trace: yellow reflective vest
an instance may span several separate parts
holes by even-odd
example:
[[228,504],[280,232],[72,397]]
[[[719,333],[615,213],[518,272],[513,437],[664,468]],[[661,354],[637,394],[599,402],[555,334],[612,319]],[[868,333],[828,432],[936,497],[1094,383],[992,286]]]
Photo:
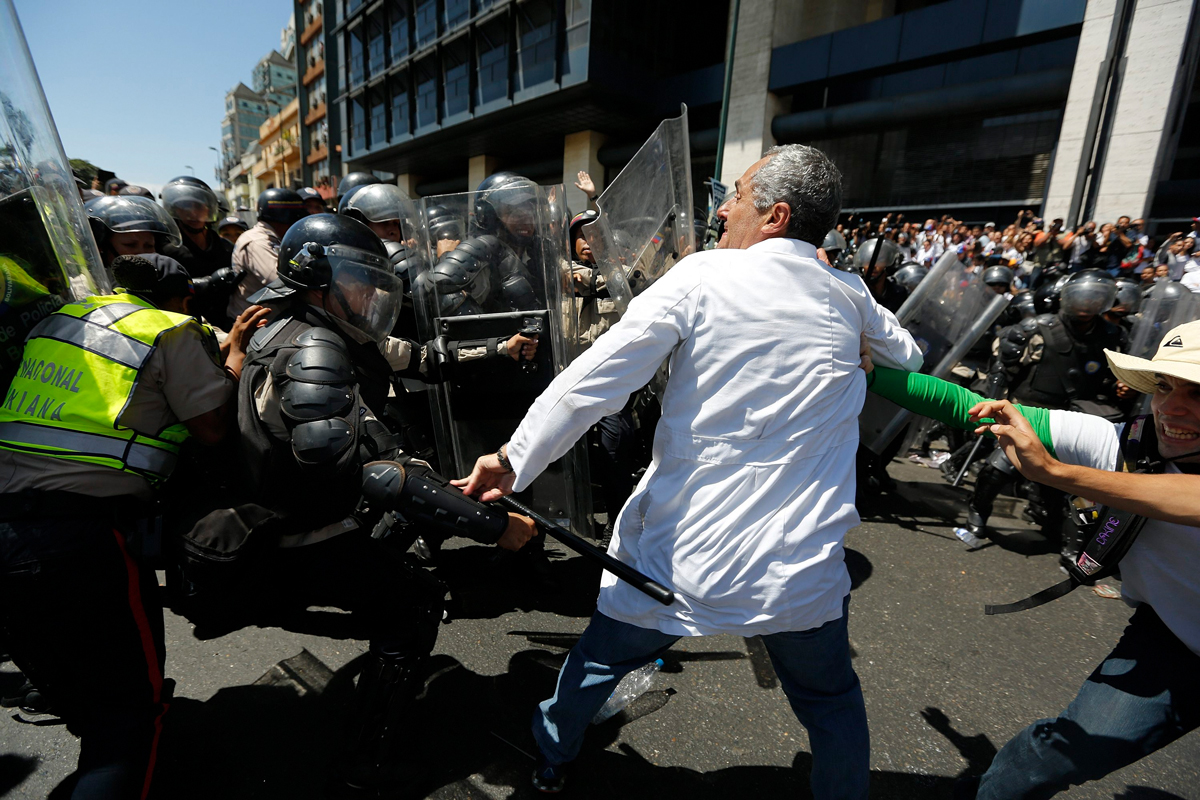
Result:
[[190,316],[161,310],[131,294],[93,296],[64,306],[40,322],[28,336],[19,368],[0,405],[0,448],[104,466],[140,475],[154,485],[170,475],[188,431],[182,423],[173,424],[151,436],[120,425],[117,419],[128,404],[161,335],[194,320]]

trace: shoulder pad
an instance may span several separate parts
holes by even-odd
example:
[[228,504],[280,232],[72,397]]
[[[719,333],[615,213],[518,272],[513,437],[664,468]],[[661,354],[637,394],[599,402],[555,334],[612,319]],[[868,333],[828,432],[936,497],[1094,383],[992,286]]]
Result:
[[296,350],[287,361],[285,375],[293,381],[315,384],[347,384],[354,381],[353,367],[345,351],[325,346],[307,346]]
[[292,432],[292,448],[297,461],[302,465],[328,464],[341,458],[353,444],[355,437],[353,428],[342,419],[327,419],[303,423],[295,427]]
[[326,346],[334,348],[344,353],[348,353],[345,343],[337,334],[330,330],[318,327],[309,327],[293,338],[293,342],[300,347]]
[[1037,331],[1038,327],[1038,323],[1036,318],[1024,318],[1018,323],[1014,327],[1020,330],[1026,336],[1031,335]]
[[259,351],[265,348],[280,330],[286,325],[289,320],[285,317],[277,320],[258,330],[251,339],[249,347],[250,351]]
[[1044,326],[1049,328],[1053,328],[1062,324],[1060,318],[1055,314],[1041,314],[1034,318],[1035,325]]
[[280,408],[283,414],[290,419],[298,421],[310,421],[344,416],[353,407],[354,393],[348,384],[325,384],[292,380],[287,383],[280,395]]

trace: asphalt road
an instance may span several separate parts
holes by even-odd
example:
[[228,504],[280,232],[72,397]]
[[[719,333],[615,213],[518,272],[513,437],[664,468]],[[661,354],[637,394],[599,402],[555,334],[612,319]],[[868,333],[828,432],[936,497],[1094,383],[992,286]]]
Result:
[[[896,461],[889,470],[901,482],[900,497],[888,498],[848,536],[848,563],[854,582],[849,632],[867,703],[872,738],[872,797],[895,800],[947,798],[956,776],[983,771],[998,747],[1026,724],[1062,710],[1095,664],[1111,649],[1131,613],[1124,604],[1083,589],[1040,609],[1004,617],[984,617],[983,603],[1016,600],[1060,580],[1056,559],[1040,536],[1015,517],[1020,504],[1001,506],[999,543],[971,553],[953,536],[953,515],[966,491],[952,489],[932,470]],[[315,611],[294,630],[249,628],[203,640],[185,619],[167,614],[168,675],[178,681],[154,794],[158,798],[315,798],[324,796],[363,643],[350,636],[345,614]],[[537,584],[525,563],[470,544],[445,552],[441,575],[454,589],[455,617],[443,627],[416,718],[414,754],[430,772],[417,794],[435,798],[529,798],[528,718],[534,703],[552,693],[556,669],[590,614],[598,578],[596,569],[551,547],[553,592]],[[583,753],[569,774],[569,797],[808,797],[809,752],[805,731],[794,718],[759,643],[728,635],[683,641],[671,651],[653,689],[616,718],[591,730]],[[9,713],[0,720],[0,794],[14,798],[57,797],[78,753],[78,745],[62,726]],[[1062,795],[1073,799],[1200,800],[1200,736],[1193,734],[1105,780]],[[6,690],[16,678],[6,663],[0,682]]]

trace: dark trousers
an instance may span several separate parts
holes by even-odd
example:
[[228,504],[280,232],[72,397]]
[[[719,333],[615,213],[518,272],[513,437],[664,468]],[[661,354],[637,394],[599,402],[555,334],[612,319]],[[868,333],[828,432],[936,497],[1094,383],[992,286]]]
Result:
[[634,445],[635,426],[631,400],[621,411],[603,418],[598,422],[593,436],[598,448],[593,449],[591,463],[593,479],[601,485],[605,507],[611,525],[615,523],[616,517],[632,493],[635,483],[633,474],[637,467]]
[[0,521],[0,622],[6,631],[15,663],[67,721],[68,729],[82,739],[73,799],[143,798],[149,791],[166,702],[163,683],[164,650],[162,608],[155,574],[131,556],[124,537],[107,522],[81,517],[61,517],[52,519]]
[[981,781],[977,797],[981,800],[1040,800],[1118,770],[1163,747],[1200,725],[1200,689],[1194,679],[1200,669],[1200,657],[1191,651],[1165,625],[1150,606],[1142,604],[1134,614],[1119,643],[1087,679],[1071,704],[1057,718],[1040,720],[1023,730],[1002,748]]

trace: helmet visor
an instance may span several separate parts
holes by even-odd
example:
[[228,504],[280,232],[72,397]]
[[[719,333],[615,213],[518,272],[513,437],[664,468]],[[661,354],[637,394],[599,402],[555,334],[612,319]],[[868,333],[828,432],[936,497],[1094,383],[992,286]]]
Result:
[[178,246],[182,243],[181,235],[175,222],[162,207],[150,200],[139,196],[107,196],[97,199],[87,207],[88,216],[97,220],[113,233],[146,232],[163,235],[168,243]]
[[394,328],[403,303],[403,281],[395,273],[387,259],[374,253],[334,244],[324,250],[331,269],[329,293],[338,306],[344,319],[374,341],[382,341]]
[[162,205],[170,216],[196,227],[217,221],[220,213],[216,196],[213,192],[197,185],[184,183],[175,183],[164,186],[162,190]]
[[1092,282],[1071,282],[1064,286],[1061,293],[1060,309],[1069,316],[1096,316],[1111,308],[1116,297],[1117,289],[1116,284],[1098,281]]

